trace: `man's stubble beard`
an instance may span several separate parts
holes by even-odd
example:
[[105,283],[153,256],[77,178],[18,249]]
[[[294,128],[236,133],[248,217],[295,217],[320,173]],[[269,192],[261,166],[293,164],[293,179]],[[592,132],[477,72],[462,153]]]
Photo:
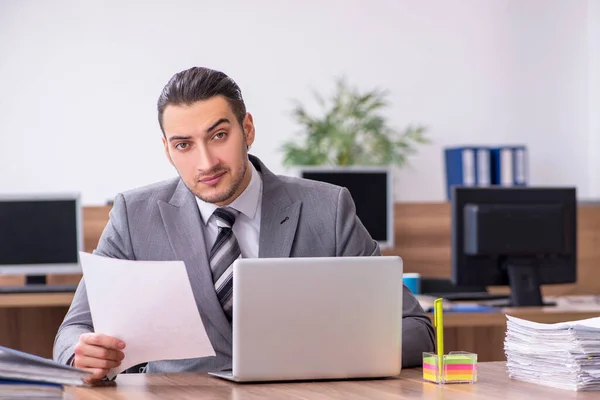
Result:
[[[213,197],[211,198],[203,196],[197,191],[192,191],[198,198],[205,202],[214,204],[215,203],[221,203],[226,201],[232,197],[237,191],[241,185],[244,179],[247,172],[249,162],[247,152],[244,152],[244,161],[240,167],[238,177],[232,183],[229,189],[225,192],[217,197]],[[219,166],[207,174],[203,174],[202,176],[209,176],[214,175],[225,170],[225,168]],[[199,182],[200,176],[195,177],[195,184],[202,184],[197,182]],[[231,176],[235,178],[235,174]]]

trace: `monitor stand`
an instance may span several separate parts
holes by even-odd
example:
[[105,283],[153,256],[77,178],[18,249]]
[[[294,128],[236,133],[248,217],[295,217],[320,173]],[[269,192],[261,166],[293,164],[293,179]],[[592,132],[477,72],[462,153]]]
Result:
[[27,275],[25,284],[28,286],[33,285],[46,285],[47,283],[46,275]]
[[510,260],[506,262],[511,292],[508,300],[491,302],[488,305],[496,307],[526,307],[531,306],[535,307],[546,306],[556,306],[556,302],[544,302],[542,298],[538,273],[537,266],[529,260]]

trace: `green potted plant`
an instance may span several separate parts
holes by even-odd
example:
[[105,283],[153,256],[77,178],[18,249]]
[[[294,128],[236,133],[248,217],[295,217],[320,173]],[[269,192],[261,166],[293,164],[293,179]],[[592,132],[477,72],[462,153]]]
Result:
[[387,98],[388,92],[377,88],[363,92],[349,85],[343,77],[336,81],[335,92],[331,98],[327,99],[315,91],[314,96],[323,113],[319,116],[310,115],[305,106],[297,101],[291,113],[294,121],[302,127],[299,138],[284,142],[282,148],[284,155],[284,164],[290,166],[320,165],[325,166],[393,166],[402,167],[406,162],[408,157],[415,152],[418,145],[429,143],[425,135],[425,126],[409,126],[402,130],[394,129],[380,112],[389,105]]

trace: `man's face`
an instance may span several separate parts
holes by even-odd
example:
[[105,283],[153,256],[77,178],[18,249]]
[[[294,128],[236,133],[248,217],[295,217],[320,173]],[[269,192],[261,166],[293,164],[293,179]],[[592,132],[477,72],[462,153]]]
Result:
[[221,206],[231,203],[247,187],[251,177],[251,170],[248,164],[247,147],[254,142],[254,129],[252,117],[248,112],[241,127],[227,100],[220,95],[212,98],[196,102],[189,106],[184,105],[176,106],[170,105],[165,108],[163,116],[163,128],[165,135],[163,142],[168,159],[176,169],[189,190],[202,200]]

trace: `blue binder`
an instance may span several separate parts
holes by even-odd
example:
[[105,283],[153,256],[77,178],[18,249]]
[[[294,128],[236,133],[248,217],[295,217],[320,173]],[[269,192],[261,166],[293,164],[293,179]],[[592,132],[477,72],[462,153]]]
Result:
[[491,155],[492,184],[509,187],[514,186],[526,186],[528,183],[528,156],[526,146],[521,145],[515,146],[503,146],[490,149]]
[[489,147],[473,146],[466,146],[462,147],[452,147],[444,149],[445,157],[446,183],[447,200],[451,199],[452,186],[480,186],[482,187],[491,185],[491,156]]

